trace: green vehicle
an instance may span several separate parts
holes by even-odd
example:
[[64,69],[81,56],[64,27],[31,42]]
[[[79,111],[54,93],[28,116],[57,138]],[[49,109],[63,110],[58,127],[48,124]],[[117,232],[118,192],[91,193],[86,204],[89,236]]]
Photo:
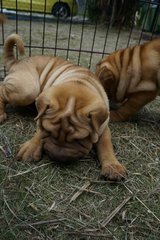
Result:
[[58,16],[61,18],[66,18],[70,16],[74,16],[77,15],[78,11],[78,4],[76,0],[31,0],[16,0],[18,1],[12,0],[2,0],[2,8],[5,9],[10,10],[14,10],[30,12],[30,11],[40,13],[46,13],[51,14],[56,17]]

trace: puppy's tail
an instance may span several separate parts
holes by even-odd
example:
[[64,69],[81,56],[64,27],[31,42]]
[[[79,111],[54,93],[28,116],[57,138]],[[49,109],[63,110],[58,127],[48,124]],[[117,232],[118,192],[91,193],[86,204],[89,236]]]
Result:
[[10,35],[9,35],[5,41],[4,46],[4,63],[7,70],[9,70],[14,63],[18,61],[15,56],[14,51],[14,45],[16,45],[20,54],[20,55],[24,55],[25,52],[24,47],[23,41],[19,35],[17,34],[12,34]]
[[3,24],[6,20],[6,16],[4,14],[0,14],[0,24]]

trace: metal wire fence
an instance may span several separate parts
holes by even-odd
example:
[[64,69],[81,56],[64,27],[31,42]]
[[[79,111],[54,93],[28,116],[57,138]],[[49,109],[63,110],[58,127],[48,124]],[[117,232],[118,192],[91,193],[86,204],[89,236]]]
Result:
[[125,28],[121,24],[115,27],[111,26],[110,22],[103,24],[98,22],[98,18],[93,24],[88,17],[88,6],[87,1],[76,1],[78,12],[75,9],[75,1],[69,1],[73,3],[70,6],[70,17],[64,18],[54,12],[54,17],[53,14],[53,8],[51,9],[52,14],[49,13],[47,0],[43,1],[39,0],[39,3],[42,3],[41,11],[35,10],[34,0],[27,0],[27,9],[23,9],[20,5],[21,0],[15,0],[14,6],[6,6],[6,4],[12,1],[6,0],[1,0],[0,5],[0,12],[5,13],[8,19],[5,24],[0,26],[0,79],[3,79],[5,75],[3,64],[3,47],[5,38],[10,34],[14,32],[18,33],[23,38],[26,51],[26,56],[31,56],[37,54],[50,54],[56,56],[61,56],[74,62],[77,64],[94,69],[97,62],[105,55],[109,54],[117,49],[124,48],[128,46],[138,44],[146,40],[149,40],[158,36],[160,32],[160,16],[159,12],[160,4],[160,0],[139,0],[140,7],[138,13],[136,10],[133,15],[132,22],[129,27]]

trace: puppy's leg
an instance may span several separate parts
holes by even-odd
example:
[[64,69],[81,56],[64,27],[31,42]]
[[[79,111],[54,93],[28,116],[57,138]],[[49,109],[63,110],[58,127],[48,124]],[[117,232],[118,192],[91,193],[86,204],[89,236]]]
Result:
[[144,91],[146,92],[140,92],[131,94],[125,102],[116,110],[110,112],[110,120],[114,122],[115,121],[123,121],[127,120],[136,113],[145,105],[155,99],[157,95],[157,93],[156,91],[152,91],[148,92]]
[[119,163],[115,156],[112,143],[111,140],[111,136],[109,127],[107,127],[104,131],[99,140],[96,147],[97,147],[97,151],[99,160],[101,165],[101,175],[105,177],[110,180],[119,180],[125,177],[126,173],[126,171],[124,167]]
[[0,123],[6,120],[7,119],[7,115],[4,110],[5,106],[7,103],[7,102],[4,98],[2,94],[2,90],[3,92],[2,87],[1,85],[0,88]]
[[35,161],[39,161],[41,157],[43,144],[43,138],[47,136],[48,135],[47,132],[41,131],[40,127],[39,129],[38,127],[37,130],[33,137],[29,140],[20,146],[20,149],[17,155],[18,160],[27,161],[25,162]]
[[34,77],[30,76],[30,75],[26,73],[26,77],[28,75],[28,77],[27,79],[20,79],[13,76],[11,79],[8,75],[8,77],[6,77],[6,82],[2,83],[0,86],[0,123],[4,121],[7,117],[7,116],[4,109],[6,104],[9,104],[15,106],[26,106],[34,102],[40,91],[39,86],[38,80]]

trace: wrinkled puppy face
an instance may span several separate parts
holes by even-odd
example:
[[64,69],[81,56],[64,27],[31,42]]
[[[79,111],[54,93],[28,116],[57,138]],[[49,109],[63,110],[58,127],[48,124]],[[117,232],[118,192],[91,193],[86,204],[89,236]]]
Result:
[[42,92],[36,100],[36,104],[38,112],[38,115],[36,119],[38,119],[40,128],[48,133],[48,137],[44,139],[44,149],[53,160],[64,161],[71,159],[82,157],[84,155],[88,154],[92,147],[93,143],[97,142],[104,129],[108,125],[109,115],[108,110],[101,97],[90,88],[79,83],[68,82],[70,83],[67,83],[51,87],[44,92]]

